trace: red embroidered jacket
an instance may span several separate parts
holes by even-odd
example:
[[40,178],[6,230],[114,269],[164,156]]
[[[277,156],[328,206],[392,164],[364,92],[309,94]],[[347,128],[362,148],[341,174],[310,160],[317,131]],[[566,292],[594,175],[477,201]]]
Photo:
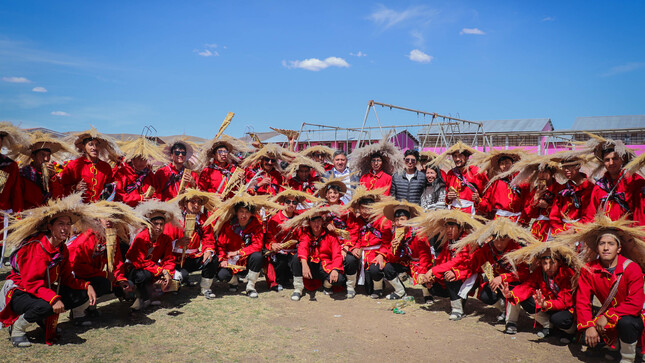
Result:
[[577,186],[571,181],[567,181],[556,195],[549,217],[551,224],[552,234],[556,234],[569,229],[569,223],[566,221],[574,221],[579,219],[585,215],[585,209],[589,204],[592,190],[594,185],[586,179],[586,175],[582,174],[585,179]]
[[198,183],[198,188],[203,191],[219,194],[223,192],[231,176],[235,171],[237,167],[234,165],[229,163],[224,166],[214,163],[205,167],[201,172]]
[[0,190],[0,210],[8,210],[10,209],[15,213],[23,210],[23,196],[22,185],[20,182],[19,171],[17,163],[4,155],[0,155],[0,162],[7,165],[0,167],[0,172],[8,174],[3,186]]
[[[208,214],[198,214],[196,220],[195,229],[189,243],[186,247],[186,256],[191,258],[202,257],[206,251],[211,251],[215,254],[215,238],[212,227],[212,224],[204,225],[208,217]],[[164,233],[170,237],[173,245],[173,253],[175,254],[177,263],[181,263],[181,257],[183,248],[176,243],[177,240],[185,236],[185,220],[186,214],[182,212],[184,219],[182,222],[182,227],[177,227],[167,222],[164,228]]]
[[267,174],[263,169],[259,168],[250,168],[246,170],[245,176],[245,180],[247,184],[256,174],[261,172],[263,174],[255,180],[259,182],[264,179],[269,178],[271,183],[262,186],[257,188],[257,182],[256,185],[250,188],[248,192],[253,195],[276,195],[281,192],[284,188],[285,180],[283,176],[279,171],[274,168]]
[[83,194],[83,199],[85,203],[98,201],[104,189],[106,184],[111,183],[113,179],[112,169],[108,163],[100,160],[95,164],[84,156],[71,161],[65,166],[60,175],[60,179],[66,195],[71,194],[75,186],[82,180],[87,184],[87,188]]
[[[509,184],[514,176],[510,176],[507,180],[498,179],[485,191],[478,205],[477,210],[484,215],[494,214],[498,211],[505,211],[513,213],[522,213],[529,193],[529,188],[528,184],[523,184],[519,186],[512,186]],[[515,221],[518,220],[520,216],[510,218]],[[497,214],[495,218],[499,217]]]
[[360,184],[364,186],[368,190],[372,190],[381,188],[386,187],[384,194],[385,196],[389,196],[391,191],[392,180],[392,176],[388,174],[381,170],[376,174],[371,171],[361,176],[360,180]]
[[[269,219],[267,223],[266,232],[264,235],[264,242],[265,248],[270,250],[273,243],[283,243],[293,239],[298,239],[298,234],[296,230],[286,230],[281,227],[282,223],[290,219],[284,213],[284,211],[279,211]],[[293,217],[297,216],[299,212],[295,210]],[[294,246],[287,249],[296,249],[298,246]]]
[[225,223],[220,232],[217,242],[217,249],[219,256],[219,261],[226,261],[228,252],[240,250],[240,260],[234,264],[237,265],[246,266],[246,257],[255,252],[262,252],[264,234],[262,225],[259,221],[256,216],[252,216],[246,227],[242,229],[237,222],[236,218],[231,219],[229,222]]
[[[95,277],[101,277],[108,278],[107,263],[107,251],[105,245],[105,241],[101,241],[97,236],[94,231],[90,229],[74,238],[67,246],[74,275],[78,278],[88,280]],[[127,281],[123,264],[119,243],[115,245],[113,274],[116,281]]]
[[362,217],[357,217],[351,212],[347,223],[351,238],[349,241],[345,241],[345,245],[352,249],[357,248],[361,248],[365,257],[366,266],[372,263],[372,262],[377,255],[381,255],[385,258],[387,256],[392,238],[392,223],[383,216],[369,223],[365,221]]
[[471,257],[469,245],[467,246],[457,253],[455,249],[451,248],[450,245],[454,241],[447,241],[441,249],[435,260],[435,264],[432,268],[432,273],[437,281],[441,284],[445,286],[444,275],[446,272],[451,271],[455,274],[456,279],[463,281],[470,277],[471,273],[469,266]]
[[[420,274],[425,274],[432,265],[433,261],[433,257],[428,244],[424,239],[420,239],[414,230],[409,227],[405,235],[395,250],[393,250],[391,242],[386,255],[386,262],[395,263],[410,267],[410,272],[414,282],[416,283],[417,279]],[[395,234],[393,230],[393,239]]]
[[[462,175],[455,167],[447,173],[445,181],[446,183],[447,192],[450,192],[452,186],[456,190],[459,200],[468,201],[472,201],[475,191],[479,194],[480,198],[483,194],[483,190],[488,182],[488,177],[483,173],[480,174],[478,167],[471,165],[465,166],[465,171]],[[465,206],[457,208],[467,213],[471,213],[472,210],[470,206]],[[451,205],[450,201],[446,200],[447,205]]]
[[320,263],[325,272],[329,273],[333,270],[338,270],[340,274],[344,272],[343,265],[342,249],[340,243],[336,234],[324,229],[319,237],[314,236],[309,228],[299,230],[298,258],[303,259],[313,263]]
[[42,169],[34,167],[32,162],[20,169],[23,206],[25,210],[41,206],[47,203],[48,199],[56,199],[61,198],[64,194],[63,187],[57,175],[51,175],[49,181],[49,193],[45,193],[44,187],[42,183]]
[[608,173],[605,173],[603,177],[597,181],[592,190],[590,201],[580,222],[587,223],[593,222],[598,211],[602,212],[612,220],[617,220],[626,215],[631,219],[633,210],[633,203],[632,196],[635,195],[633,191],[634,187],[638,185],[638,181],[643,178],[638,175],[628,175],[623,171],[621,174],[620,180],[616,186],[616,180],[612,180]]
[[149,230],[146,228],[137,234],[126,255],[126,262],[130,262],[135,269],[143,269],[152,273],[154,277],[159,277],[164,269],[168,271],[172,277],[175,270],[175,257],[172,252],[172,241],[170,237],[163,233],[153,242],[150,239]]
[[546,241],[552,227],[549,215],[554,203],[556,195],[560,192],[561,188],[560,184],[554,181],[543,193],[541,199],[547,202],[548,206],[545,208],[540,208],[536,202],[534,205],[533,200],[537,189],[535,188],[531,191],[526,201],[524,212],[527,219],[536,219],[531,226],[531,233],[540,241]]
[[[157,170],[154,176],[154,185],[156,186],[155,197],[156,198],[162,201],[166,201],[172,199],[177,196],[183,175],[183,174],[187,169],[185,168],[180,171],[176,169],[173,163],[170,163]],[[199,175],[193,171],[189,171],[195,183],[199,179]],[[187,189],[190,185],[186,185]]]
[[154,173],[150,170],[137,184],[137,182],[140,177],[129,162],[120,166],[115,173],[114,178],[116,185],[116,200],[127,204],[132,207],[136,207],[143,199],[143,197],[150,187],[154,187],[156,189]]
[[548,278],[540,266],[536,268],[534,272],[529,275],[527,279],[522,281],[522,283],[511,290],[512,298],[508,299],[514,304],[518,304],[534,295],[538,289],[541,292],[546,301],[547,306],[546,311],[557,311],[573,309],[572,280],[576,271],[565,265],[560,267],[553,279]]

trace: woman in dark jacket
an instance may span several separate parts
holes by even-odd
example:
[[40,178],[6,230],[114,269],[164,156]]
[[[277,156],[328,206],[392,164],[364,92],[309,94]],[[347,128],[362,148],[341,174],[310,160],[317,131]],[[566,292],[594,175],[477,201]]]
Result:
[[426,179],[428,183],[420,198],[420,204],[426,211],[433,210],[446,209],[447,207],[445,202],[446,192],[446,185],[439,168],[435,166],[426,165],[425,170]]

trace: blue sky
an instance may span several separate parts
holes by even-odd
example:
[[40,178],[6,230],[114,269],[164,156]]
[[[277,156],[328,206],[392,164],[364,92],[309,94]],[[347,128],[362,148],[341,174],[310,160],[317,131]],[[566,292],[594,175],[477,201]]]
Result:
[[[143,126],[152,124],[161,135],[184,133],[211,138],[229,111],[237,113],[227,133],[240,137],[249,126],[256,131],[268,131],[268,126],[296,129],[304,122],[360,127],[369,99],[474,120],[551,117],[557,130],[569,128],[576,116],[645,114],[645,1],[400,1],[382,2],[350,1],[107,1],[3,1],[0,7],[0,118],[28,127],[42,126],[62,131],[87,129],[90,123],[106,133],[140,133]],[[382,124],[417,123],[417,115],[377,109]]]

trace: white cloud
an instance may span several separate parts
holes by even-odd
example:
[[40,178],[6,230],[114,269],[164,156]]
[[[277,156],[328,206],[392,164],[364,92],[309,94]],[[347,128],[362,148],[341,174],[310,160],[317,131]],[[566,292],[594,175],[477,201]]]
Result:
[[631,62],[625,64],[613,67],[603,74],[601,75],[604,77],[608,77],[620,74],[631,72],[639,69],[645,67],[645,62]]
[[219,56],[219,53],[216,51],[212,51],[208,49],[205,49],[201,51],[197,49],[195,49],[194,52],[195,52],[200,56],[204,57]]
[[418,31],[411,31],[410,34],[413,38],[413,44],[418,47],[423,47],[425,41],[424,37],[422,33]]
[[555,21],[555,17],[548,16],[544,18],[543,17],[542,21],[545,22]]
[[32,90],[33,92],[44,93],[48,92],[46,88],[42,87],[34,87]]
[[350,56],[363,57],[367,56],[368,55],[362,52],[363,51],[359,51],[356,53],[350,52],[349,54]]
[[462,35],[466,34],[469,35],[483,35],[487,34],[483,31],[477,28],[463,28],[460,32],[459,34]]
[[350,66],[345,59],[337,57],[329,57],[323,60],[313,58],[302,60],[288,61],[283,61],[282,64],[285,67],[290,69],[294,68],[298,68],[313,71],[319,71],[326,68],[331,67],[336,67],[347,68]]
[[2,80],[6,82],[13,83],[31,83],[31,81],[24,77],[2,77]]
[[408,58],[412,61],[422,63],[430,63],[434,58],[434,57],[427,54],[418,49],[415,49],[409,52]]
[[367,19],[384,28],[387,29],[395,25],[403,23],[413,19],[418,19],[427,20],[438,13],[423,6],[412,7],[402,11],[398,11],[390,9],[380,3],[376,10],[369,15]]
[[56,116],[63,116],[67,117],[68,116],[72,116],[68,113],[63,111],[53,111],[49,114]]

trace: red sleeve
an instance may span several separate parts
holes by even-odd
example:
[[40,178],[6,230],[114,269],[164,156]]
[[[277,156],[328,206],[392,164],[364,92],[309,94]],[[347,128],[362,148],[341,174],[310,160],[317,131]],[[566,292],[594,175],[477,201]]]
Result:
[[549,311],[551,310],[555,311],[559,311],[567,309],[573,307],[573,295],[571,286],[570,285],[565,287],[562,286],[556,298],[546,301],[547,307],[545,310]]
[[309,234],[299,231],[298,236],[299,243],[298,246],[298,258],[308,260],[309,256],[309,247],[311,238],[310,238]]
[[35,241],[21,249],[17,255],[18,264],[20,271],[20,288],[24,291],[48,302],[51,305],[61,297],[55,292],[47,287],[47,279],[46,275],[47,265],[47,258],[38,241]]
[[212,225],[203,226],[202,224],[202,252],[209,251],[209,250],[214,252],[214,254],[216,250],[216,246],[215,235],[214,236]]
[[[592,304],[591,297],[592,299],[592,277],[591,272],[586,268],[581,269],[578,284],[578,288],[576,292],[576,315],[577,329],[582,330],[596,325],[596,319],[594,319],[591,308]],[[641,289],[642,291],[642,284]]]
[[122,258],[121,244],[117,243],[115,247],[115,253],[113,273],[115,280],[119,282],[128,280],[125,274],[125,264]]
[[493,203],[492,198],[494,198],[494,192],[497,186],[498,181],[496,181],[485,191],[478,204],[477,209],[481,214],[486,215],[492,212],[492,207]]
[[590,200],[585,210],[580,219],[580,223],[584,223],[584,224],[593,222],[594,220],[600,204],[601,194],[605,193],[596,185],[592,189]]
[[75,278],[72,272],[72,268],[69,259],[69,253],[65,250],[64,254],[66,254],[68,258],[65,258],[62,263],[61,272],[62,276],[61,277],[61,283],[64,285],[76,290],[86,290],[90,283],[86,281],[79,279]]
[[553,205],[549,214],[549,219],[551,227],[553,233],[558,233],[564,231],[564,224],[562,221],[562,213],[560,209],[563,202],[561,198],[558,193],[554,199]]
[[131,262],[135,269],[144,269],[150,272],[155,276],[161,275],[163,268],[147,258],[148,250],[148,243],[144,236],[144,232],[147,236],[145,229],[144,231],[139,233],[132,243],[129,250],[126,254],[126,258]]
[[80,171],[78,167],[79,159],[75,159],[66,164],[60,174],[60,180],[63,187],[64,195],[71,194],[73,188],[80,180]]
[[357,218],[353,212],[349,212],[347,219],[347,230],[350,234],[350,238],[344,241],[344,245],[352,249],[358,245],[358,241],[360,237],[360,226],[357,220]]
[[337,270],[341,273],[344,271],[343,266],[343,257],[341,252],[342,248],[339,239],[335,233],[329,233],[328,235],[330,240],[331,246],[332,259],[330,268]]
[[22,184],[20,178],[19,169],[17,164],[18,163],[14,162],[10,164],[9,171],[9,178],[5,184],[5,188],[11,191],[11,207],[14,213],[21,212],[23,209],[23,197]]
[[210,168],[206,167],[201,171],[200,176],[197,182],[197,186],[199,190],[210,192],[213,192],[210,187],[211,183],[211,172],[208,172]]
[[277,234],[280,232],[280,228],[279,223],[277,219],[278,215],[277,213],[271,217],[267,223],[267,227],[266,229],[267,233],[264,234],[264,244],[265,248],[270,249],[272,244],[277,242],[276,239]]
[[[543,272],[541,268],[537,268],[529,277],[521,282],[521,283],[511,290],[511,297],[509,301],[516,305],[532,296],[539,287],[539,282],[542,278],[542,274]],[[530,313],[535,313],[533,312],[527,312]]]
[[107,272],[98,270],[94,266],[92,257],[96,243],[96,237],[92,231],[86,231],[77,237],[68,247],[70,258],[70,262],[75,275],[87,279],[100,276],[101,277],[107,277]]
[[163,239],[163,242],[159,241],[159,243],[163,243],[163,256],[160,263],[163,269],[168,270],[171,276],[174,274],[176,263],[176,259],[173,253],[172,248],[172,242],[169,236],[163,234],[157,238]]
[[628,315],[635,316],[640,316],[643,309],[643,305],[645,301],[645,295],[643,291],[644,281],[642,272],[639,266],[635,263],[630,263],[624,272],[620,283],[626,284],[628,293],[624,300],[616,306],[610,306],[604,314],[608,321],[608,327],[614,327],[617,323],[620,317]]
[[217,252],[220,262],[227,260],[228,246],[230,239],[229,233],[230,229],[229,225],[230,224],[226,223],[223,228],[222,227],[218,236],[216,244],[217,246]]

